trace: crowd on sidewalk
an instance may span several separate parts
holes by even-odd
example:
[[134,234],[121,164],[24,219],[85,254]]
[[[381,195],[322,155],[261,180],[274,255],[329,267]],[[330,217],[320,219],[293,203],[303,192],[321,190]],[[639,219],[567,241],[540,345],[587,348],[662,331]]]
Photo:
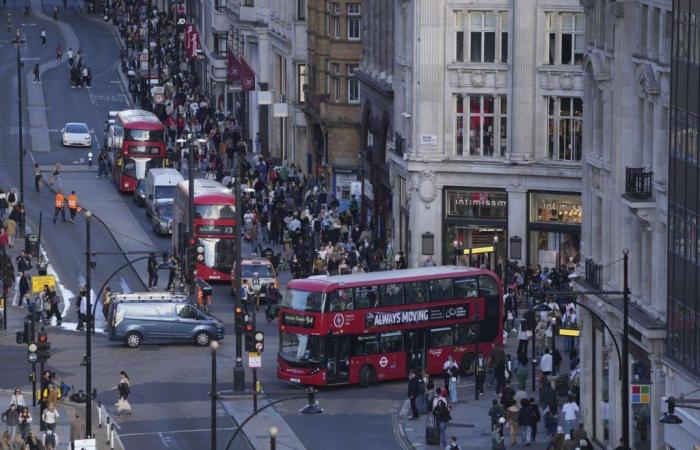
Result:
[[[460,448],[455,435],[448,441],[451,414],[470,400],[458,397],[459,378],[468,373],[474,376],[476,397],[483,399],[487,388],[493,388],[495,394],[488,412],[492,431],[491,440],[493,449],[504,449],[508,446],[529,446],[534,443],[546,443],[548,450],[585,450],[593,448],[582,422],[579,407],[579,362],[577,345],[574,338],[564,337],[555,340],[557,327],[575,328],[579,326],[574,304],[569,301],[569,278],[572,268],[567,266],[552,270],[537,267],[521,268],[513,265],[507,268],[504,302],[504,340],[506,345],[496,344],[487,356],[479,351],[470,367],[461,368],[451,356],[444,362],[442,379],[435,379],[414,370],[409,376],[408,395],[411,406],[410,420],[418,418],[420,414],[428,413],[426,436],[429,444],[439,444],[441,448],[456,450]],[[532,354],[536,357],[536,381],[532,384]],[[555,345],[564,341],[565,358]],[[528,345],[535,345],[535,349],[528,354]],[[508,343],[509,338],[517,338],[517,347],[515,342]],[[508,350],[513,350],[516,356],[509,355]],[[528,390],[530,385],[536,386],[535,390]]]

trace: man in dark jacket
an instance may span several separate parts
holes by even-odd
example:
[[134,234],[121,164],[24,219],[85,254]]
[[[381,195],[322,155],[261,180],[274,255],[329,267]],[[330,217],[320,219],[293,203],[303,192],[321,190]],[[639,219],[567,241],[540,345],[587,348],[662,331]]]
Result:
[[532,427],[535,422],[532,408],[531,408],[529,400],[523,399],[521,402],[521,407],[518,414],[518,423],[520,427],[523,431],[523,439],[526,446],[530,446]]
[[410,400],[412,415],[408,420],[416,420],[419,416],[418,410],[417,408],[416,399],[419,394],[419,380],[414,370],[412,368],[409,374],[408,389],[408,396]]
[[555,391],[552,387],[550,382],[545,382],[544,386],[540,394],[540,404],[543,409],[547,407],[553,411],[557,411],[557,396]]
[[32,269],[31,260],[31,256],[29,255],[23,250],[16,258],[16,264],[18,272],[27,272]]
[[151,252],[149,256],[147,266],[149,278],[148,285],[148,289],[156,288],[158,283],[158,265],[155,253]]
[[21,307],[25,300],[25,296],[30,290],[30,283],[29,276],[27,276],[25,272],[20,272],[19,291],[19,303]]

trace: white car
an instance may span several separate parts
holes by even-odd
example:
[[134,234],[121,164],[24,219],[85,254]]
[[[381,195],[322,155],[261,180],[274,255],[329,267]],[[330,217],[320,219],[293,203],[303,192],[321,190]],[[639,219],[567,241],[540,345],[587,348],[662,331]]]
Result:
[[62,146],[77,146],[92,147],[92,138],[88,126],[84,123],[67,123],[62,130]]

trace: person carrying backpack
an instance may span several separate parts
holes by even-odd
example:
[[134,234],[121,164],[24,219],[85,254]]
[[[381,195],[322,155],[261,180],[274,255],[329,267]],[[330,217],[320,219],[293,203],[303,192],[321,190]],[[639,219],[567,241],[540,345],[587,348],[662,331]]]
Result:
[[437,423],[440,437],[440,445],[443,449],[447,446],[446,431],[450,421],[451,421],[450,408],[448,405],[446,397],[448,393],[446,389],[441,389],[438,397],[432,410],[432,413]]

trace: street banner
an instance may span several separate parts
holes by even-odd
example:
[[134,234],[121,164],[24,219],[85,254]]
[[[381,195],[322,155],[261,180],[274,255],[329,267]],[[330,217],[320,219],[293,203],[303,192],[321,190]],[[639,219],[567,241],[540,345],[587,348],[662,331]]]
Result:
[[244,57],[241,57],[241,85],[243,91],[255,91],[255,74],[247,62]]
[[185,33],[184,31],[185,36],[184,41],[186,52],[188,56],[188,58],[191,54],[191,36],[194,29],[194,24],[186,24],[185,27]]
[[32,293],[38,293],[42,291],[44,287],[44,285],[48,285],[50,288],[55,289],[56,282],[54,275],[50,275],[40,276],[31,276],[32,286]]
[[241,76],[241,64],[240,60],[236,57],[231,49],[227,49],[227,81],[230,82],[240,80]]
[[195,27],[190,37],[191,43],[191,53],[190,57],[197,57],[201,49],[199,36],[199,32],[196,27]]

